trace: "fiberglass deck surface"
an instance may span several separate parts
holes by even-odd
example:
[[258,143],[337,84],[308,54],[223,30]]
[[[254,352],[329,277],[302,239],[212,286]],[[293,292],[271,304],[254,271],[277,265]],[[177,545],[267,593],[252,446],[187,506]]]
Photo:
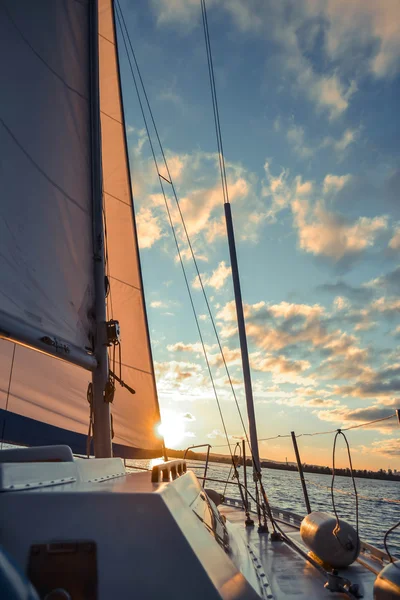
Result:
[[[269,584],[268,589],[274,600],[289,599],[304,600],[321,599],[348,598],[347,594],[333,593],[324,589],[325,577],[300,555],[283,542],[271,542],[268,534],[258,534],[256,525],[252,528],[245,528],[244,523],[245,516],[242,510],[228,506],[220,506],[220,512],[226,516],[232,530],[244,540],[257,555],[265,572]],[[357,561],[348,568],[340,571],[340,575],[359,585],[360,592],[365,600],[373,600],[373,585],[376,575]],[[308,550],[302,543],[299,531],[292,526],[280,524],[282,528],[289,537],[306,551]],[[375,563],[374,567],[379,571],[379,564]]]

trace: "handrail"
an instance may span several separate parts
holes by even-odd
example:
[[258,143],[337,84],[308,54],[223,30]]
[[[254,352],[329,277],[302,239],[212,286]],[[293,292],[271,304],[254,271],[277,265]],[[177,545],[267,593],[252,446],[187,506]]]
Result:
[[[186,458],[187,452],[192,449],[195,448],[207,447],[207,453],[204,470],[204,474],[203,476],[205,480],[205,477],[206,479],[209,460],[210,449],[212,448],[212,445],[208,444],[202,444],[198,445],[193,445],[186,448],[184,452],[183,459],[184,461]],[[203,488],[204,486],[204,480],[203,482]]]

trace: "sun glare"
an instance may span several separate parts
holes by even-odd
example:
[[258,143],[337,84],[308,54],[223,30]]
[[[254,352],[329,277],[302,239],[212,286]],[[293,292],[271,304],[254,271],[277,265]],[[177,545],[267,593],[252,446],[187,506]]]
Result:
[[162,417],[162,423],[157,428],[158,433],[164,437],[166,447],[174,449],[178,446],[185,436],[185,422],[181,415],[171,411],[163,412]]

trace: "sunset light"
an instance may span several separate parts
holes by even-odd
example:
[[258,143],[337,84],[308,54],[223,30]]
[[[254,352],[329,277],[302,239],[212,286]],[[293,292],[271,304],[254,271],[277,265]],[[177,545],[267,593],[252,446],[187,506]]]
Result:
[[167,448],[176,448],[182,441],[185,435],[185,423],[182,416],[172,411],[164,411],[162,417],[162,423],[158,425],[157,429],[158,433],[164,437],[165,444]]

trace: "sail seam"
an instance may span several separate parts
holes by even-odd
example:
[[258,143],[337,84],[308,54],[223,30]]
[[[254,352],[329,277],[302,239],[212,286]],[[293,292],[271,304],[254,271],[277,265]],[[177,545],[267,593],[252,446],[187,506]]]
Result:
[[16,137],[12,131],[0,116],[0,122],[18,147],[41,175],[53,186],[61,193],[72,203],[83,212],[89,216],[89,212],[79,204],[79,202],[72,197],[55,182],[38,164],[34,159],[27,151],[19,141]]
[[132,288],[138,290],[136,291],[141,291],[141,288],[132,284],[129,283],[114,276],[110,275],[109,274],[109,278],[117,281]]
[[98,32],[99,37],[100,37],[114,46],[115,46],[115,43],[113,42],[105,36],[103,34],[99,33]]
[[100,112],[105,116],[106,116],[117,123],[122,126],[122,122],[117,119],[114,117],[113,117],[104,111],[102,109]]
[[24,35],[14,20],[11,16],[9,11],[4,5],[3,8],[9,20],[12,24],[22,39],[31,51],[43,64],[55,77],[65,85],[67,89],[76,94],[88,103],[88,98],[76,89],[71,86],[64,80],[62,76],[55,71],[34,48]]
[[105,190],[104,189],[104,194],[105,194],[118,201],[122,203],[130,208],[132,206],[123,200],[117,197]]

